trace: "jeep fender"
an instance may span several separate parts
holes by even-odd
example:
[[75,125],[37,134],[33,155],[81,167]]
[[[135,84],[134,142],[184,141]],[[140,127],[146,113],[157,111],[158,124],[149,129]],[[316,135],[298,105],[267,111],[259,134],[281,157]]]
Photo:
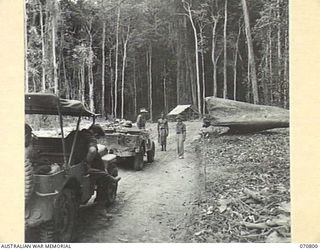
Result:
[[62,190],[65,188],[68,188],[74,190],[77,200],[80,201],[82,193],[80,188],[80,184],[76,178],[69,178],[66,182],[62,189],[57,190],[53,193],[48,193],[42,194],[44,193],[35,192],[31,198],[31,202],[25,207],[25,219],[26,227],[34,227],[52,219],[57,198]]
[[25,208],[25,223],[26,227],[34,227],[39,225],[43,223],[52,219],[53,215],[55,199],[59,194],[60,193],[56,192],[55,193],[51,193],[45,194],[45,196],[34,193],[32,197],[31,196],[31,201]]

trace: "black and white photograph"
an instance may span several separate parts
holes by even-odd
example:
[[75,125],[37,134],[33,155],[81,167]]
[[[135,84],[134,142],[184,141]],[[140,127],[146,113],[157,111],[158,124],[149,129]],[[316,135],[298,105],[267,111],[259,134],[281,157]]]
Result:
[[100,243],[291,243],[290,135],[289,56],[289,0],[24,0],[24,200],[24,228],[25,242]]

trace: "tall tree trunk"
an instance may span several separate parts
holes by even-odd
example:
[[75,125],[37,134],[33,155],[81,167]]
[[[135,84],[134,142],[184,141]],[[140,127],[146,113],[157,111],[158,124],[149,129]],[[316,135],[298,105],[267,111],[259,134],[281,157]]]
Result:
[[202,77],[202,113],[204,116],[205,112],[205,102],[206,90],[205,75],[205,71],[204,54],[204,46],[203,29],[205,27],[200,27],[200,39],[202,47],[201,50],[201,59]]
[[177,57],[177,72],[176,89],[176,95],[177,105],[181,104],[180,103],[180,84],[181,78],[180,80],[181,72],[181,65],[182,51],[181,44],[178,40]]
[[[191,103],[196,104],[197,102],[197,93],[194,75],[194,65],[192,62],[192,56],[189,52],[188,47],[186,44],[184,47],[184,57],[182,70],[184,78],[182,78],[183,82],[180,86],[181,102],[180,104],[189,104]],[[184,39],[186,40],[189,38],[185,37]]]
[[[64,34],[62,31],[60,34],[60,44],[59,57],[58,61],[60,62],[58,66],[58,84],[60,91],[60,95],[64,97],[62,98],[67,98],[68,93],[67,88],[67,81],[65,71],[64,58],[63,54],[64,42]],[[61,76],[63,73],[63,79]]]
[[[188,27],[187,25],[188,21],[186,17],[185,17],[183,21],[183,29],[182,27],[183,35],[182,41],[183,49],[182,72],[181,76],[180,89],[180,98],[181,103],[179,104],[191,104],[189,103],[196,104],[197,102],[197,92],[196,88],[197,88],[194,71],[194,63],[192,63],[194,53],[191,52],[190,41],[189,42],[190,39],[188,35]],[[192,46],[194,46],[194,43],[192,43]]]
[[136,118],[137,114],[137,92],[136,77],[136,60],[134,56],[133,67],[133,77],[134,93],[134,115]]
[[199,55],[198,57],[199,52],[197,35],[197,31],[193,20],[191,9],[189,4],[185,2],[186,3],[185,8],[186,12],[187,10],[188,15],[193,31],[194,37],[195,51],[196,69],[196,73],[197,91],[197,101],[198,111],[200,114],[202,113],[201,106],[200,80],[199,69]]
[[38,0],[40,15],[40,22],[41,40],[42,58],[42,83],[41,88],[42,92],[44,92],[46,88],[45,80],[46,80],[46,68],[45,57],[46,59],[45,50],[44,32],[43,18],[43,14],[42,5],[40,0]]
[[92,87],[91,80],[91,76],[90,71],[91,73],[90,64],[91,63],[87,64],[87,79],[89,90],[89,107],[90,111],[93,111],[91,105],[91,100],[93,96],[92,95]]
[[114,72],[112,64],[112,49],[110,49],[109,52],[109,57],[110,73],[110,99],[111,103],[110,104],[111,110],[111,114],[114,118],[115,117],[114,108],[114,95],[113,82]]
[[150,42],[149,45],[149,94],[150,100],[149,104],[150,116],[150,120],[153,121],[153,105],[152,92],[153,94],[152,85],[152,46]]
[[58,67],[56,57],[56,18],[54,14],[52,17],[52,53],[53,72],[54,89],[54,93],[57,94],[59,94],[58,77]]
[[70,82],[74,82],[75,84],[75,86],[69,86],[70,92],[70,99],[76,99],[76,90],[78,86],[76,85],[78,84],[76,80],[76,75],[74,66],[72,72],[72,77]]
[[267,76],[266,78],[268,71],[268,62],[269,44],[267,40],[266,44],[266,48],[264,56],[264,62],[261,62],[264,64],[262,68],[263,73],[263,77],[264,76],[262,81],[263,87],[264,104],[266,105],[270,105],[269,94],[269,90],[267,82]]
[[81,93],[81,102],[84,103],[85,103],[85,62],[82,62],[81,73],[81,85],[80,89]]
[[239,40],[241,33],[241,26],[239,22],[239,27],[236,43],[234,55],[234,78],[233,76],[234,84],[233,83],[234,87],[233,93],[234,93],[233,99],[236,100],[237,98],[237,62],[239,46]]
[[106,33],[105,35],[106,27],[106,22],[107,21],[103,20],[102,41],[102,72],[101,93],[101,114],[104,119],[106,117],[105,110],[105,39]]
[[[48,69],[46,66],[46,80],[48,85],[47,88],[51,90],[55,88],[54,87],[53,85],[54,83],[53,76],[53,72],[51,68],[51,56],[52,58],[51,52],[52,50],[50,42],[52,40],[51,33],[52,33],[50,29],[51,25],[50,26],[51,21],[50,10],[51,6],[51,2],[47,1],[46,0],[45,10],[44,8],[45,18],[44,34],[45,36],[45,49],[48,61],[46,64],[49,66],[50,64],[50,66]],[[50,55],[49,57],[47,56]],[[50,63],[49,61],[50,59]]]
[[126,62],[127,52],[127,45],[129,37],[130,25],[128,25],[127,35],[125,41],[124,40],[123,51],[123,56],[122,71],[121,88],[121,119],[124,119],[124,103],[125,97],[124,97],[125,73]]
[[249,52],[248,53],[247,68],[247,99],[246,97],[247,102],[251,102],[251,82],[250,71],[250,67]]
[[92,26],[92,22],[90,19],[89,24],[89,26],[87,30],[89,37],[89,49],[88,68],[88,74],[89,92],[89,103],[90,111],[94,112],[94,88],[93,69],[93,63],[94,53],[92,48],[93,42],[92,33],[91,35]]
[[201,55],[202,67],[202,113],[204,116],[205,112],[205,103],[206,91],[205,74],[205,67],[204,58],[204,54],[202,51]]
[[[150,85],[149,80],[150,82],[149,73],[149,50],[146,50],[146,69],[147,85],[147,103],[149,110],[150,108],[150,94],[149,96],[150,90],[149,91]],[[142,92],[142,96],[144,96],[143,90]]]
[[81,102],[82,98],[82,94],[81,90],[82,92],[81,86],[82,88],[82,78],[81,74],[82,70],[82,67],[80,67],[77,73],[78,73],[78,100],[80,100]]
[[268,40],[266,40],[265,47],[265,52],[263,57],[261,61],[261,65],[262,75],[263,76],[262,80],[263,92],[263,96],[264,104],[266,105],[270,105],[269,94],[269,90],[267,82],[267,78],[269,69],[268,59],[269,55],[269,44]]
[[120,16],[120,4],[118,7],[117,19],[116,28],[116,40],[115,65],[115,71],[114,88],[114,116],[116,119],[117,115],[117,109],[118,95],[117,90],[118,92],[118,57],[119,51],[118,53],[119,47],[119,34]]
[[28,48],[28,36],[27,27],[28,27],[27,23],[28,21],[26,1],[25,0],[24,9],[24,41],[25,59],[25,92],[28,93],[29,91],[29,82],[28,65],[28,60],[27,56]]
[[[285,50],[284,57],[284,84],[285,82],[284,89],[284,107],[287,108],[289,107],[289,69],[289,65],[288,60],[289,62],[289,57],[288,50],[289,52],[288,41],[288,28],[286,28],[285,31],[285,38],[284,36],[285,41],[284,50]],[[285,21],[286,20],[285,26],[288,27],[288,16],[286,15]]]
[[93,68],[92,64],[91,62],[90,68],[90,72],[88,72],[89,76],[91,77],[90,84],[91,82],[89,90],[90,102],[89,100],[90,106],[90,110],[93,112],[95,112],[94,105],[94,85]]
[[256,72],[255,57],[253,49],[252,39],[251,34],[249,16],[246,0],[242,0],[242,4],[244,17],[246,36],[247,37],[248,53],[248,59],[250,63],[250,67],[251,79],[252,88],[253,100],[254,104],[258,104],[259,103],[258,86]]
[[[271,25],[269,25],[268,35],[269,49],[269,82],[270,88],[269,86],[270,92],[270,101],[272,105],[274,103],[273,94],[274,89],[273,88],[273,67],[272,52],[272,32]],[[271,15],[271,11],[270,9],[270,13]]]
[[223,73],[224,77],[223,98],[226,99],[227,99],[228,88],[227,83],[227,17],[228,19],[227,10],[227,6],[228,2],[229,1],[225,0],[225,7],[224,24],[224,64]]
[[71,92],[67,77],[66,70],[65,61],[63,55],[62,56],[62,63],[63,71],[64,79],[66,90],[66,98],[68,98],[72,99],[71,96]]
[[212,43],[211,58],[213,65],[213,96],[217,97],[217,61],[215,56],[216,48],[216,29],[218,21],[217,17],[216,19],[215,17],[214,22],[212,29]]
[[166,84],[167,76],[166,63],[164,63],[163,78],[163,91],[164,105],[164,109],[163,111],[166,115],[168,111],[167,98],[167,82]]
[[54,93],[59,94],[58,77],[57,69],[58,69],[57,65],[56,56],[56,23],[57,25],[56,16],[57,9],[56,4],[57,4],[54,0],[53,3],[53,11],[51,23],[52,27],[52,55],[53,67],[54,85]]
[[279,96],[278,103],[282,105],[283,105],[283,90],[282,92],[283,86],[283,82],[281,73],[283,65],[282,63],[281,40],[281,25],[280,6],[280,0],[277,0],[277,19],[278,23],[277,28],[277,44],[278,68],[278,90]]

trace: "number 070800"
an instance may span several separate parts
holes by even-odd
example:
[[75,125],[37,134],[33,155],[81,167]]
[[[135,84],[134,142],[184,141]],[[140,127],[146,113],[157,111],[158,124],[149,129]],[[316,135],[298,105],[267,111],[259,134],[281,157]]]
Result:
[[300,248],[318,248],[318,244],[300,244]]

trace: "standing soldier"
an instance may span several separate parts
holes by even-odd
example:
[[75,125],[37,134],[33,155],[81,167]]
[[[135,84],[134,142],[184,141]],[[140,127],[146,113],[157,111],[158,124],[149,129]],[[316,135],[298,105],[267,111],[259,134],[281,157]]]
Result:
[[158,121],[158,139],[161,146],[161,151],[166,151],[167,137],[169,133],[168,122],[166,118],[165,117],[164,113],[161,113],[161,117]]
[[137,118],[136,124],[139,129],[145,129],[146,119],[145,115],[149,112],[144,108],[141,108],[139,114]]
[[186,125],[182,122],[182,118],[179,114],[176,119],[177,120],[176,129],[177,150],[179,158],[179,159],[183,159],[184,157],[184,142],[186,138]]

